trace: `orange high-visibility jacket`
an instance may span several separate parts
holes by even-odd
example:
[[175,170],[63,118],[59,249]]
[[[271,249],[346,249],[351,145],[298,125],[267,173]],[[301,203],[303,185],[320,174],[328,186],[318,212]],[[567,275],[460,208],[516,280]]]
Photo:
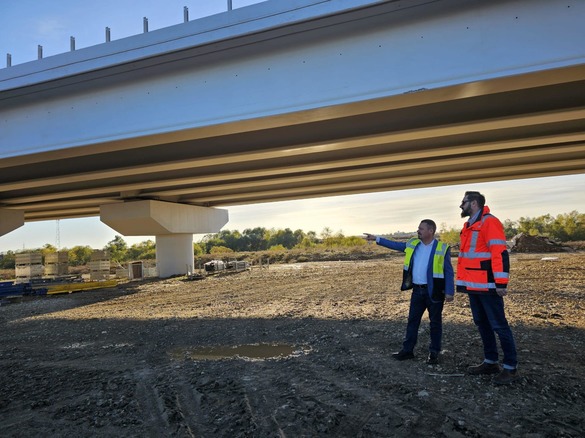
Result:
[[489,208],[485,205],[476,222],[470,225],[466,222],[461,233],[460,251],[457,266],[457,292],[495,292],[496,287],[501,288],[507,287],[509,276],[509,257],[502,223],[494,216],[490,214]]

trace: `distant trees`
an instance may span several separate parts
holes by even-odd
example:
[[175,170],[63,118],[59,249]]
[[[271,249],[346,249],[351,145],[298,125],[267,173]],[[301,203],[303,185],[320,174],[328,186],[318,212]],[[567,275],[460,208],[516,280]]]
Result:
[[438,233],[440,237],[440,240],[450,245],[454,245],[459,243],[460,233],[461,229],[457,228],[447,228],[447,225],[444,223],[442,223]]
[[560,241],[580,241],[585,240],[585,214],[581,214],[576,211],[558,215],[554,217],[549,214],[543,215],[536,218],[522,217],[518,220],[517,225],[518,232],[522,232],[531,235],[544,235]]
[[247,239],[246,245],[250,251],[257,251],[266,250],[267,244],[264,238],[266,231],[266,229],[262,227],[257,227],[252,229],[244,229],[243,234],[244,238]]
[[88,264],[91,258],[91,255],[93,251],[92,247],[86,246],[76,246],[69,250],[68,251],[68,260],[70,266],[80,266]]
[[209,234],[205,236],[199,244],[205,253],[210,253],[212,248],[218,246],[228,248],[235,252],[254,251],[261,251],[280,246],[286,249],[291,249],[298,245],[306,239],[315,239],[316,233],[312,232],[306,233],[299,229],[293,232],[290,228],[280,229],[269,229],[262,227],[258,227],[250,229],[246,229],[241,233],[237,230],[232,231],[228,230],[223,230],[216,234]]
[[[201,241],[193,245],[194,256],[206,254],[220,254],[232,252],[265,251],[281,251],[297,248],[303,249],[320,248],[325,250],[340,247],[352,247],[366,245],[365,240],[360,236],[346,236],[340,231],[334,233],[329,227],[325,227],[319,235],[314,231],[305,232],[300,229],[293,231],[289,228],[281,229],[258,227],[245,229],[241,234],[238,230],[223,230],[216,234],[205,235]],[[532,235],[542,235],[561,241],[585,241],[585,215],[575,211],[554,216],[548,214],[533,218],[522,217],[516,221],[506,219],[503,223],[506,238],[510,239],[520,232]],[[128,247],[122,236],[117,235],[103,248],[109,252],[111,260],[122,263],[137,260],[154,260],[156,256],[156,243],[151,239]],[[68,252],[69,266],[87,265],[90,260],[93,249],[88,246],[76,246],[70,249],[62,249]],[[460,229],[441,224],[438,234],[443,241],[453,245],[459,242]],[[20,252],[31,252],[27,251],[8,251],[0,255],[0,269],[14,269],[16,254]],[[41,251],[43,258],[48,254],[56,252],[57,248],[49,243],[34,251]]]
[[147,240],[140,243],[132,245],[131,247],[127,249],[124,259],[124,261],[147,260],[152,260],[156,259],[156,243],[152,240]]
[[127,244],[120,235],[116,235],[112,241],[108,242],[104,248],[104,250],[107,250],[109,254],[110,260],[116,262],[121,262],[127,260],[128,252],[128,248]]
[[289,228],[281,229],[268,229],[259,227],[252,229],[245,229],[242,234],[237,231],[224,230],[216,234],[206,235],[199,244],[206,253],[212,253],[214,247],[226,248],[234,252],[251,251],[279,251],[297,248],[307,249],[320,247],[326,249],[336,247],[347,247],[365,245],[365,240],[358,236],[346,236],[340,231],[334,234],[330,228],[324,228],[319,237],[315,231],[305,232],[299,229],[293,231]]
[[15,267],[15,252],[14,252],[10,250],[5,253],[0,255],[0,269],[14,269]]
[[47,255],[53,253],[54,253],[58,250],[57,249],[56,247],[48,243],[44,245],[40,251],[42,255],[43,261]]
[[[533,218],[527,217],[521,217],[518,221],[514,221],[507,219],[503,221],[504,230],[507,240],[520,233],[544,236],[564,242],[569,241],[581,241],[585,240],[585,214],[581,214],[575,210],[569,213],[560,214],[555,217],[548,214]],[[439,232],[441,239],[447,243],[453,244],[458,242],[460,229],[454,228],[447,229],[446,225],[443,223]]]
[[293,231],[289,228],[281,229],[269,229],[258,227],[251,229],[246,229],[241,233],[237,231],[223,230],[219,233],[206,235],[199,244],[206,253],[213,253],[212,249],[216,247],[226,248],[235,252],[272,250],[277,251],[299,248],[312,248],[319,247],[328,248],[344,246],[354,246],[366,244],[363,238],[353,236],[347,237],[340,231],[334,235],[330,228],[325,227],[319,239],[314,231],[305,232],[299,229]]
[[511,239],[511,238],[519,233],[518,228],[518,223],[509,219],[505,219],[503,223],[504,231],[505,234],[507,239]]

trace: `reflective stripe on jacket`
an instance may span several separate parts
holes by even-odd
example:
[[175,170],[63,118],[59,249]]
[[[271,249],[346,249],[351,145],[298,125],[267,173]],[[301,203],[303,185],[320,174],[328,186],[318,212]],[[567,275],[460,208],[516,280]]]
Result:
[[470,225],[466,222],[461,233],[461,241],[457,267],[457,290],[464,292],[495,292],[496,287],[503,288],[507,286],[509,278],[509,259],[503,227],[501,223],[495,216],[491,215],[488,207],[484,206],[482,213],[475,223]]

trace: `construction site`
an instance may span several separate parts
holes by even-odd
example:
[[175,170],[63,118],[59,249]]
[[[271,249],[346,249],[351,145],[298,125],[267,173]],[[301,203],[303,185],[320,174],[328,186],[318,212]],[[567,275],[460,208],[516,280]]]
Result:
[[[78,292],[96,289],[111,288],[128,281],[154,279],[159,275],[154,261],[132,261],[123,264],[111,261],[107,250],[94,250],[91,255],[91,259],[85,268],[86,273],[76,273],[70,272],[67,250],[48,254],[44,258],[41,252],[34,252],[16,253],[15,258],[14,278],[0,281],[0,305],[9,303],[11,299],[17,299],[22,297],[51,295]],[[215,275],[224,275],[246,271],[251,267],[250,262],[233,259],[222,260],[218,259],[205,262],[199,261],[197,268],[186,274],[187,279],[192,280],[203,279],[208,276]],[[267,268],[269,262],[265,261]]]
[[277,436],[396,437],[584,437],[585,373],[585,254],[582,250],[550,253],[511,253],[511,280],[505,308],[518,345],[520,381],[506,387],[494,386],[489,376],[468,376],[465,369],[482,361],[481,341],[472,320],[467,295],[456,294],[454,302],[445,305],[443,347],[439,365],[427,365],[428,323],[423,318],[414,360],[397,362],[390,355],[401,348],[411,294],[399,291],[403,257],[387,251],[384,258],[331,261],[279,264],[244,270],[238,275],[208,275],[198,281],[189,281],[188,276],[120,282],[116,286],[74,293],[24,297],[0,307],[0,327],[4,335],[0,347],[0,429],[2,436],[107,437],[217,436],[226,437]]
[[4,301],[11,298],[26,296],[40,296],[74,292],[116,286],[119,282],[137,279],[156,277],[156,269],[145,267],[142,261],[127,263],[125,267],[118,263],[112,263],[108,252],[104,250],[94,250],[87,266],[88,273],[78,274],[70,273],[67,250],[48,254],[43,258],[42,252],[34,252],[16,253],[15,258],[15,270],[14,279],[0,281],[0,298]]

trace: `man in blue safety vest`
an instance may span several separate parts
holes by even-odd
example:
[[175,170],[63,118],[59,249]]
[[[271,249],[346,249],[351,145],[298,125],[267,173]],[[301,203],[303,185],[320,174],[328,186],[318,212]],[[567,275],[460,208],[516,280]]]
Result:
[[364,232],[366,240],[373,241],[382,246],[405,253],[401,290],[407,290],[412,289],[407,327],[402,349],[392,356],[398,360],[414,359],[414,348],[417,342],[419,326],[424,312],[428,311],[430,323],[430,343],[427,364],[439,364],[439,355],[441,351],[442,333],[442,314],[444,301],[452,302],[454,293],[454,274],[450,254],[450,247],[446,244],[435,239],[436,226],[435,222],[429,219],[423,219],[420,224],[417,231],[418,237],[404,242],[394,241]]

